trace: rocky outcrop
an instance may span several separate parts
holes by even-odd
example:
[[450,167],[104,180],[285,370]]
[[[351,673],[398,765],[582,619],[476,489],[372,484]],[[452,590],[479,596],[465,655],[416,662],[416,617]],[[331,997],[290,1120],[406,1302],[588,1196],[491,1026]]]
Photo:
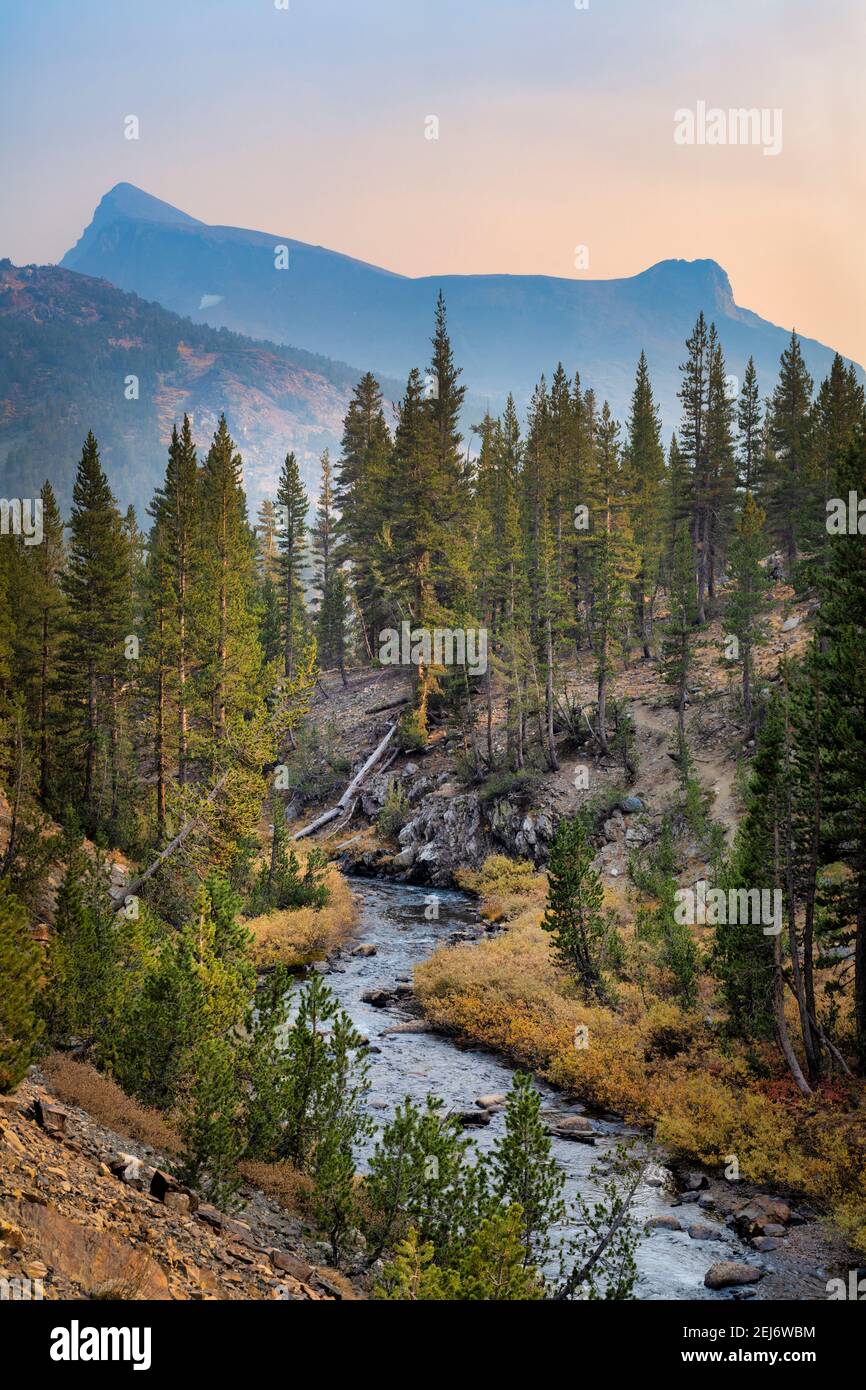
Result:
[[38,1074],[24,1083],[13,1096],[0,1096],[0,1275],[21,1298],[76,1299],[103,1297],[186,1300],[235,1299],[315,1300],[356,1296],[347,1281],[320,1266],[313,1235],[305,1231],[298,1219],[256,1189],[245,1189],[243,1213],[231,1217],[202,1202],[173,1176],[161,1156],[103,1126],[77,1107],[59,1105]]
[[440,887],[452,886],[458,868],[479,869],[490,853],[506,853],[512,857],[530,859],[537,867],[547,862],[555,828],[555,816],[551,807],[524,808],[508,797],[484,801],[475,790],[461,790],[446,772],[433,777],[420,772],[417,764],[409,762],[398,775],[389,771],[371,779],[360,799],[360,808],[369,819],[375,820],[385,805],[391,788],[398,787],[406,806],[406,819],[397,836],[399,848],[391,857],[378,851],[364,853],[359,862],[365,872],[394,874],[404,881]]

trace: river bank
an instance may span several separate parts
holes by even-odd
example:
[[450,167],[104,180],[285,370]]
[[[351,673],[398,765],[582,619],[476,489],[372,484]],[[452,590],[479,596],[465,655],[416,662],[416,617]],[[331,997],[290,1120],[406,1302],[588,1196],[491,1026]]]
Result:
[[[475,903],[463,893],[439,890],[434,897],[424,889],[380,880],[350,880],[358,902],[357,940],[320,968],[346,1011],[371,1044],[369,1109],[379,1125],[407,1095],[422,1103],[428,1093],[440,1097],[451,1112],[476,1116],[471,1134],[482,1154],[494,1141],[504,1120],[499,1104],[479,1107],[478,1100],[505,1095],[515,1068],[497,1052],[433,1029],[421,1016],[413,991],[413,972],[439,948],[462,941],[470,952],[485,933]],[[826,1298],[826,1283],[845,1252],[808,1213],[793,1212],[784,1248],[759,1251],[737,1233],[735,1206],[745,1207],[758,1188],[746,1183],[731,1184],[652,1149],[653,1166],[636,1199],[635,1214],[644,1232],[637,1254],[639,1281],[635,1296],[642,1299],[770,1298]],[[567,1098],[561,1090],[538,1080],[555,1155],[566,1176],[566,1197],[591,1196],[597,1189],[589,1170],[623,1137],[651,1149],[649,1133],[613,1114]],[[755,1284],[716,1292],[703,1283],[711,1265],[734,1261],[760,1272]],[[573,1230],[567,1224],[554,1234],[559,1249],[566,1249]],[[577,1139],[564,1137],[569,1128],[584,1135]]]

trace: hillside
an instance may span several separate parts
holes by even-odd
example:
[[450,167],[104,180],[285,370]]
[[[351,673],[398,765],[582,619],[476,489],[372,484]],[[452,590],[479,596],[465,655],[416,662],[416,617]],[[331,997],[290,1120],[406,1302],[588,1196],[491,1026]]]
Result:
[[[29,1284],[32,1299],[102,1299],[189,1300],[236,1299],[321,1300],[356,1296],[347,1280],[319,1265],[321,1257],[301,1222],[255,1188],[247,1186],[241,1215],[230,1217],[172,1184],[158,1185],[171,1154],[164,1146],[171,1133],[150,1116],[151,1131],[131,1138],[129,1130],[148,1115],[90,1069],[58,1056],[49,1059],[48,1076],[38,1071],[12,1094],[0,1096],[0,1278]],[[111,1100],[120,1104],[117,1123],[128,1132],[120,1133],[90,1113]]]
[[[303,351],[250,341],[230,331],[192,322],[96,278],[51,266],[14,267],[8,260],[0,262],[0,454],[6,495],[34,496],[48,476],[64,505],[68,502],[83,438],[91,428],[99,440],[120,504],[135,503],[140,517],[165,469],[165,451],[173,424],[186,411],[193,415],[195,439],[206,447],[223,410],[243,455],[246,487],[252,509],[273,487],[286,451],[295,449],[307,483],[317,483],[320,452],[339,445],[342,417],[359,372]],[[139,377],[139,399],[126,400],[125,383],[129,374]]]
[[[447,302],[455,352],[474,401],[498,411],[511,389],[519,406],[527,402],[541,370],[551,372],[560,359],[571,373],[576,368],[621,419],[626,413],[635,364],[643,348],[647,356],[666,433],[677,427],[680,413],[677,394],[682,345],[700,310],[717,323],[730,372],[741,379],[749,356],[753,355],[762,389],[769,388],[790,332],[737,305],[727,274],[714,260],[665,260],[634,276],[610,280],[572,279],[525,275],[433,275],[412,279],[281,234],[207,225],[128,184],[119,184],[103,197],[88,228],[60,263],[66,268],[101,277],[191,318],[260,338],[291,343],[398,378],[424,363],[432,309],[440,287]],[[819,380],[830,369],[832,350],[813,340],[802,338],[803,354],[813,376]],[[276,246],[289,248],[289,269],[275,271]]]

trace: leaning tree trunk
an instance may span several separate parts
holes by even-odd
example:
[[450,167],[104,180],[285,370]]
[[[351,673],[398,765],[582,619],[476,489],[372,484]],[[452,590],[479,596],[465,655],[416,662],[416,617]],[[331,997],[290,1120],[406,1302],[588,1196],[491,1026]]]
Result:
[[348,807],[369,773],[383,755],[398,727],[396,722],[389,729],[387,733],[346,788],[336,805],[325,812],[294,834],[292,838],[296,841],[308,836],[324,825],[335,819]]

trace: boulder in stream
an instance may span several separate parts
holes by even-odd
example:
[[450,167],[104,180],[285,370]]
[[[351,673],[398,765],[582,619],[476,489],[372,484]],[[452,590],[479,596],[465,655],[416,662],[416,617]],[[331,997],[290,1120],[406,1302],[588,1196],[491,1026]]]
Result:
[[717,1226],[711,1226],[707,1224],[695,1223],[689,1227],[688,1232],[691,1239],[698,1241],[722,1239],[723,1235],[721,1228]]
[[393,993],[387,989],[381,988],[364,991],[361,995],[361,1002],[368,1003],[377,1008],[383,1008],[388,1006],[393,1000]]
[[472,1127],[485,1126],[490,1124],[492,1117],[490,1110],[472,1109],[460,1110],[451,1112],[454,1118],[464,1127]]
[[683,1228],[679,1220],[671,1214],[662,1214],[649,1218],[645,1224],[646,1229],[658,1228],[675,1231],[681,1231]]
[[751,1265],[736,1261],[719,1261],[712,1265],[705,1275],[704,1284],[708,1289],[719,1290],[729,1287],[740,1286],[755,1283],[765,1277],[766,1271]]

